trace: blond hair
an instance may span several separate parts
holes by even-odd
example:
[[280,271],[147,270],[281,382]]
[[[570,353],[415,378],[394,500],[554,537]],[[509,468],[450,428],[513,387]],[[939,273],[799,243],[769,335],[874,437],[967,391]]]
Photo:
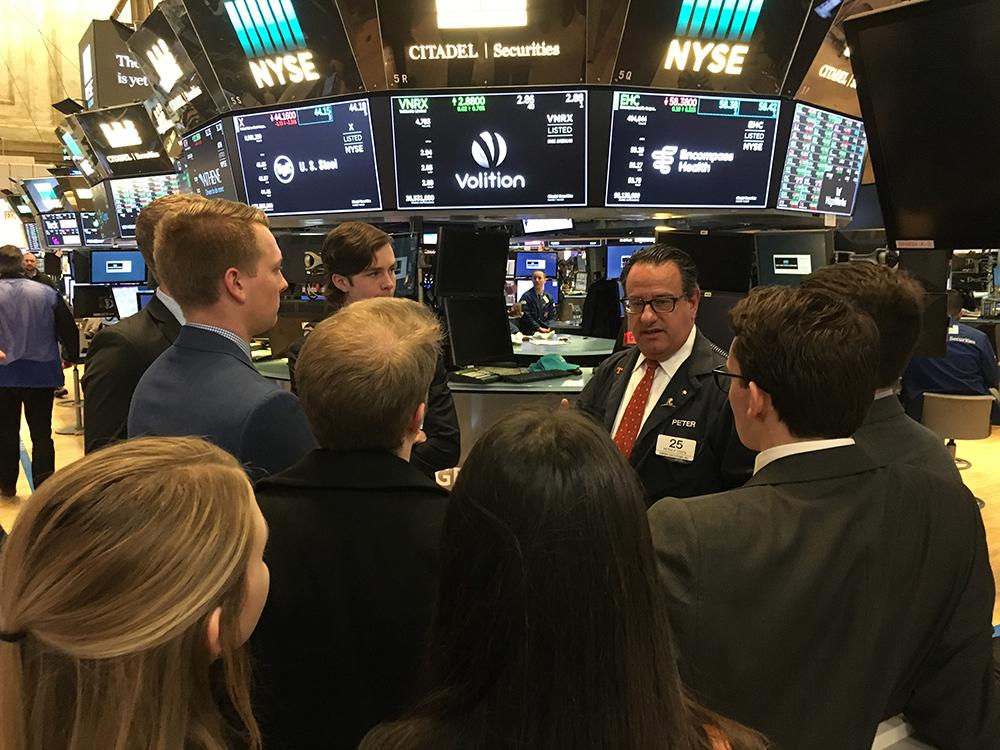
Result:
[[146,205],[140,212],[136,221],[135,237],[137,246],[148,268],[156,275],[156,267],[154,255],[154,240],[156,230],[159,224],[167,214],[184,206],[193,205],[208,200],[201,195],[190,193],[178,193],[161,197]]
[[269,226],[268,218],[261,210],[241,203],[220,199],[213,199],[182,206],[168,213],[157,227],[154,244],[155,264],[161,280],[182,308],[202,308],[214,304],[220,297],[219,285],[228,268],[235,268],[252,276],[261,257],[261,251],[252,225]]
[[[246,593],[246,575],[254,534],[253,496],[245,474],[233,456],[198,438],[142,438],[100,450],[55,473],[27,502],[0,555],[0,629],[6,637],[24,637],[16,643],[0,642],[0,746],[5,750],[160,750],[226,750],[236,736],[243,747],[260,748],[261,739],[250,705],[248,669],[238,622]],[[222,657],[214,665],[207,638],[208,620],[220,606]],[[239,721],[239,729],[227,725],[217,701],[227,702],[226,714]]]
[[358,449],[396,451],[403,442],[408,422],[419,405],[426,402],[440,352],[441,331],[437,319],[421,304],[407,299],[375,298],[350,304],[319,324],[307,338],[296,367],[299,396],[314,433],[322,447],[334,450]]

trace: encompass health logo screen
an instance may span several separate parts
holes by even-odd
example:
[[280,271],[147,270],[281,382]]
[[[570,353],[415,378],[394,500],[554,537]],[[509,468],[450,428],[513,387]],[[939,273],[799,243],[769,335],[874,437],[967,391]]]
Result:
[[586,206],[587,93],[583,91],[546,91],[451,95],[422,95],[391,97],[397,198],[399,208],[458,208]]
[[236,137],[248,203],[270,214],[278,215],[366,210],[381,210],[381,204],[368,99],[279,110],[235,117]]
[[613,104],[606,199],[606,206],[766,207],[780,105],[780,101],[768,99],[616,91]]

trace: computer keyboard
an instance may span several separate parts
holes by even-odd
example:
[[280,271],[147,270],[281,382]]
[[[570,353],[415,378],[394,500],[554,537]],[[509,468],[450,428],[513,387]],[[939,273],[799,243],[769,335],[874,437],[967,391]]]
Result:
[[573,377],[581,375],[581,371],[578,367],[573,370],[552,370],[530,371],[521,372],[516,374],[510,374],[500,375],[500,380],[505,382],[514,383],[529,383],[547,380],[562,379]]

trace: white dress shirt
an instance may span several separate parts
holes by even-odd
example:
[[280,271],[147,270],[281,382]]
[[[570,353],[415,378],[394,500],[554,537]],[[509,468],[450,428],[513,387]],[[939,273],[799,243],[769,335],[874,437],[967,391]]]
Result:
[[167,308],[175,318],[181,325],[185,325],[186,320],[182,310],[178,303],[171,297],[165,293],[158,287],[154,294]]
[[793,455],[839,447],[852,445],[856,444],[853,438],[810,440],[776,446],[760,452],[755,459],[754,475],[770,463],[776,460]]
[[[660,363],[655,372],[651,389],[642,418],[640,426],[640,432],[646,420],[655,407],[670,381],[680,367],[692,355],[697,328],[693,326],[687,339],[677,352],[666,360]],[[646,372],[646,357],[640,353],[621,402],[610,435],[615,435],[632,396]]]

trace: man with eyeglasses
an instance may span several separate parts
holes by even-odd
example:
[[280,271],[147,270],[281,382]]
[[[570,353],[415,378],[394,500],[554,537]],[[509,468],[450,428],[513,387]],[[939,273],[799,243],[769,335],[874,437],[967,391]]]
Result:
[[625,293],[623,301],[629,329],[638,346],[608,357],[594,374],[577,401],[577,406],[604,425],[621,451],[638,473],[650,504],[665,496],[683,497],[711,493],[739,485],[749,477],[754,457],[738,442],[725,393],[713,384],[712,370],[725,362],[725,354],[697,330],[695,320],[700,299],[695,263],[686,252],[660,243],[634,253],[621,275]]
[[813,290],[772,287],[755,289],[729,312],[734,338],[726,366],[717,369],[716,378],[730,381],[728,395],[741,441],[758,452],[754,476],[742,487],[702,497],[661,499],[648,512],[660,580],[666,593],[684,681],[712,709],[759,730],[780,748],[834,750],[871,748],[879,722],[901,713],[927,743],[942,750],[994,750],[1000,746],[1000,722],[990,658],[994,588],[982,520],[972,494],[962,484],[917,467],[877,460],[852,439],[871,407],[879,373],[879,334],[873,319],[843,298]]

